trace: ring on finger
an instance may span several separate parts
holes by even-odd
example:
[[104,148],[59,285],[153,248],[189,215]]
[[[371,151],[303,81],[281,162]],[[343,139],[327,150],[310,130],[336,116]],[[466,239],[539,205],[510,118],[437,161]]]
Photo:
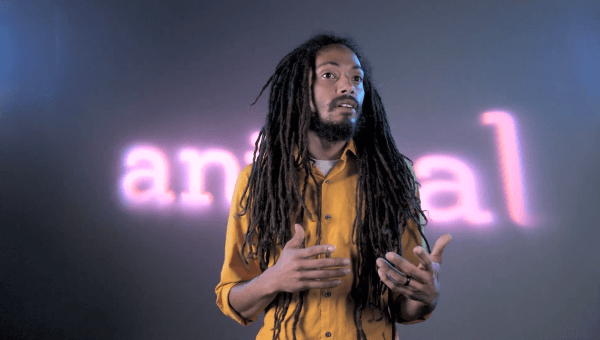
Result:
[[406,275],[406,282],[402,285],[407,286],[408,286],[410,282],[411,278],[410,276]]

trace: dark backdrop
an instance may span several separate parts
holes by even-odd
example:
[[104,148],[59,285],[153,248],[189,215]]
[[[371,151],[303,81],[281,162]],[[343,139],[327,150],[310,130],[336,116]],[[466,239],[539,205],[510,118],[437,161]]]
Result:
[[[493,223],[476,224],[460,216],[448,222],[436,221],[434,214],[425,232],[431,242],[447,231],[453,235],[442,264],[442,293],[438,308],[427,323],[399,327],[404,339],[600,339],[599,199],[600,139],[600,6],[592,1],[462,1],[454,4],[447,1],[262,1],[45,1],[0,1],[0,338],[69,339],[253,339],[259,324],[244,328],[219,313],[214,292],[222,265],[227,209],[226,175],[221,166],[206,167],[206,191],[213,193],[213,203],[201,209],[184,209],[178,199],[187,186],[187,170],[178,153],[188,146],[199,152],[214,148],[234,154],[242,167],[251,134],[260,128],[265,117],[266,97],[250,110],[246,110],[283,56],[312,35],[325,30],[349,34],[357,40],[374,67],[374,79],[384,101],[398,149],[415,161],[431,155],[444,155],[463,162],[475,176],[478,205],[493,214]],[[493,126],[484,126],[479,119],[485,111],[507,111],[517,122],[524,208],[532,222],[524,225],[511,218],[505,192]],[[124,163],[125,156],[144,145],[161,152],[169,169],[167,188],[174,193],[174,202],[162,205],[152,201],[131,206],[121,191],[120,181],[133,169]],[[435,209],[451,208],[460,203],[460,192],[438,192]],[[438,179],[454,182],[456,173],[440,171]],[[144,193],[153,183],[140,180],[137,189]]]

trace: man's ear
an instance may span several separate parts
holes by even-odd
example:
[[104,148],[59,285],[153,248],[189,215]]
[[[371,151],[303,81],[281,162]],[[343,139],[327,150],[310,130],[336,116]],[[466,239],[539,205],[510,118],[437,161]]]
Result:
[[316,112],[316,108],[314,100],[313,89],[313,78],[315,77],[315,73],[312,69],[310,74],[309,81],[309,96],[310,106],[311,112]]
[[311,112],[316,112],[316,110],[314,102],[314,97],[312,95],[312,89],[310,92],[310,106]]

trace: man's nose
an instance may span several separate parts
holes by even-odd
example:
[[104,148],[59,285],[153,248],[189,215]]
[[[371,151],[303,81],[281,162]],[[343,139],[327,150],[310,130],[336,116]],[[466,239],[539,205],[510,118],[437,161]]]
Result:
[[345,74],[347,75],[341,77],[340,82],[340,84],[338,90],[341,94],[349,94],[354,96],[356,93],[355,86],[349,74]]

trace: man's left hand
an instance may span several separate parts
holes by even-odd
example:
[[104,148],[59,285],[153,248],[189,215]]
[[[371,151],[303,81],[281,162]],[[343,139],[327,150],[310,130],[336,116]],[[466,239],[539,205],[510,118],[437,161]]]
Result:
[[412,314],[430,313],[436,307],[439,294],[439,283],[438,278],[443,251],[448,243],[452,238],[449,234],[445,234],[436,241],[430,256],[421,246],[414,247],[413,251],[419,259],[420,263],[417,267],[397,254],[392,252],[388,252],[385,259],[381,257],[377,259],[378,273],[380,278],[392,291],[394,298],[402,295],[405,297],[403,305],[403,314],[416,318],[423,315],[414,315]]

